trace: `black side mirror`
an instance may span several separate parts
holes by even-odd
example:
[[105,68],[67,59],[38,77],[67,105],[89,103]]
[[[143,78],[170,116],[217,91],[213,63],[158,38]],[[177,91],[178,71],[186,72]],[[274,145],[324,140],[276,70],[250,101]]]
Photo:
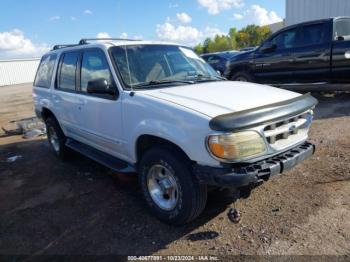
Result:
[[260,49],[261,52],[265,53],[269,53],[275,51],[277,49],[277,45],[269,42],[268,42],[264,44]]
[[88,82],[87,91],[88,93],[97,94],[104,94],[115,95],[116,93],[116,87],[112,85],[109,85],[107,80],[102,78],[97,79],[91,80]]

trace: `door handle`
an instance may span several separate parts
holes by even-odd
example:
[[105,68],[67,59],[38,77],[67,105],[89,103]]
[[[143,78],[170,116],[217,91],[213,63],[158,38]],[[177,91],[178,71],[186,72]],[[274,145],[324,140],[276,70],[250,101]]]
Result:
[[346,51],[345,53],[345,57],[346,59],[350,59],[350,51]]
[[83,100],[84,99],[79,99],[78,105],[84,106],[85,104],[86,106],[86,100],[85,99]]
[[78,109],[81,110],[83,106],[87,105],[86,104],[86,100],[84,100],[80,99],[80,101],[79,99],[77,105],[78,103]]
[[54,94],[53,93],[52,98],[55,103],[59,103],[60,101],[60,97]]

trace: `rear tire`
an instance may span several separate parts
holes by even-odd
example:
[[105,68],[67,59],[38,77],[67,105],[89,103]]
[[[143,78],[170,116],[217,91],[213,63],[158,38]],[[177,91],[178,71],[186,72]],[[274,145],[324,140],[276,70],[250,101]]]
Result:
[[47,137],[51,148],[52,150],[58,158],[62,159],[66,156],[67,152],[66,142],[66,138],[56,119],[52,117],[48,117],[45,121],[47,133]]
[[253,79],[253,78],[249,73],[245,72],[239,72],[235,74],[234,74],[232,78],[230,79],[234,81],[247,82],[254,82]]
[[167,146],[158,146],[151,149],[145,153],[140,162],[139,167],[139,182],[145,199],[151,211],[157,218],[166,223],[174,225],[181,225],[190,222],[200,215],[205,207],[207,199],[207,186],[199,183],[192,173],[192,168],[189,160],[179,151]]

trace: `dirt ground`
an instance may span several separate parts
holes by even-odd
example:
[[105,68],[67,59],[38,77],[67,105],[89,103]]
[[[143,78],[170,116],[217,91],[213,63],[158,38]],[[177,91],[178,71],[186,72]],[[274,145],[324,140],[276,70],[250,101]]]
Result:
[[[309,139],[317,145],[317,152],[313,157],[286,174],[273,179],[253,191],[249,199],[238,199],[220,194],[211,194],[206,209],[199,219],[185,226],[173,227],[161,223],[148,213],[135,178],[116,174],[84,157],[73,153],[67,162],[60,162],[50,151],[45,138],[26,140],[17,135],[9,136],[0,132],[0,254],[5,255],[23,254],[28,255],[72,254],[99,255],[121,254],[126,255],[238,255],[242,254],[249,255],[350,255],[350,94],[339,94],[335,96],[316,96],[320,101]],[[17,120],[34,115],[30,85],[0,87],[0,127],[14,128],[8,121]],[[243,213],[240,224],[232,224],[227,217],[228,208],[237,208]],[[22,156],[13,163],[7,162],[7,158],[16,155]]]

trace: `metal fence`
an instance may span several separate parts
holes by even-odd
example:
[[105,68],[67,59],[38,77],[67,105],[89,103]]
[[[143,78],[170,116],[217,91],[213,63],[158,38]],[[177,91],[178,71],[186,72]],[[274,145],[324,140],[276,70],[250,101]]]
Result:
[[39,64],[40,60],[39,58],[35,58],[31,59],[27,59],[5,60],[0,60],[0,86],[19,84],[33,82],[35,77],[36,71]]

